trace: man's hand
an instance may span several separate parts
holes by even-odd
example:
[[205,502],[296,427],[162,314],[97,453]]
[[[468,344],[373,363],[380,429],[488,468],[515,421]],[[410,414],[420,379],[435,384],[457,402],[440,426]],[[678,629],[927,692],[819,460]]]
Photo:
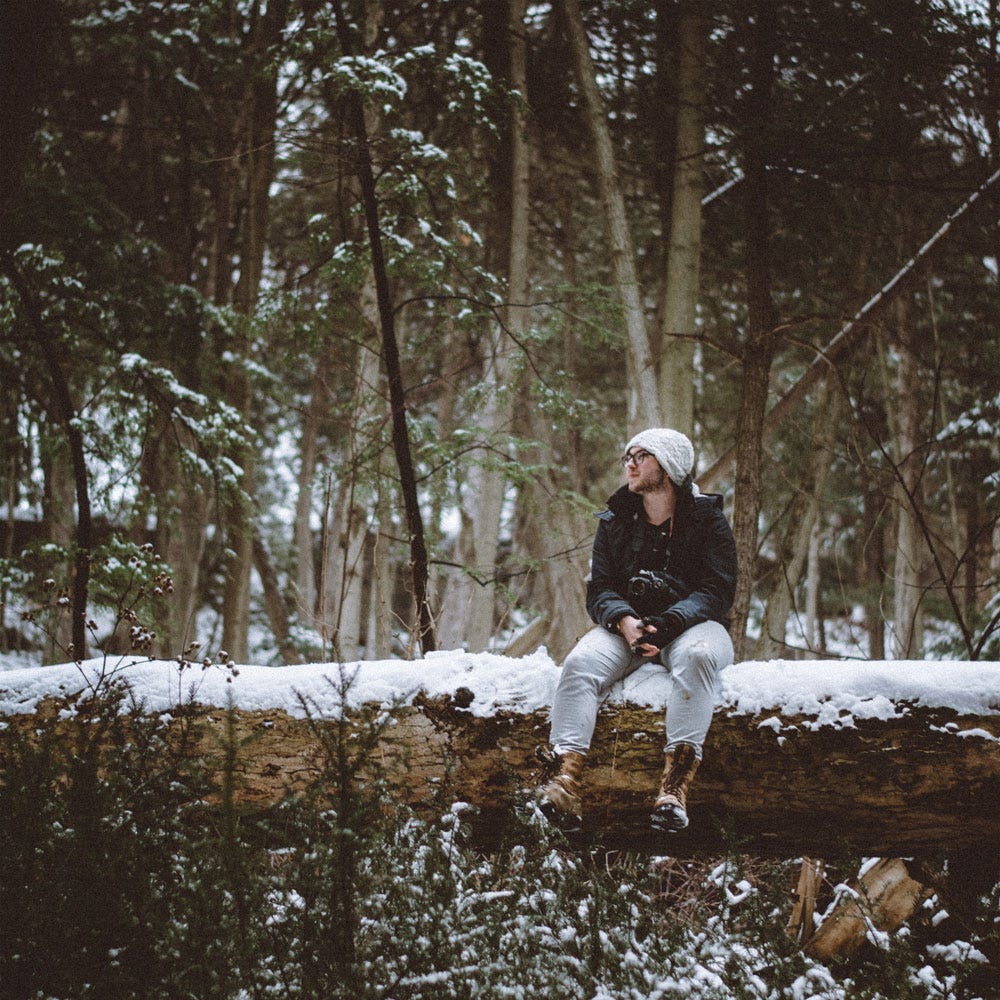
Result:
[[673,611],[669,611],[661,615],[648,616],[642,620],[642,624],[646,631],[645,645],[653,646],[658,651],[668,645],[685,630],[685,621],[679,613]]
[[647,637],[656,631],[655,626],[646,624],[645,621],[630,615],[625,615],[618,623],[618,630],[635,654],[642,656],[649,657],[655,656],[659,651],[659,647],[652,643]]
[[620,635],[639,656],[652,656],[656,649],[652,649],[647,653],[636,647],[642,642],[642,638],[646,633],[646,627],[643,623],[641,618],[637,618],[633,615],[625,615],[624,619],[619,617],[617,627]]

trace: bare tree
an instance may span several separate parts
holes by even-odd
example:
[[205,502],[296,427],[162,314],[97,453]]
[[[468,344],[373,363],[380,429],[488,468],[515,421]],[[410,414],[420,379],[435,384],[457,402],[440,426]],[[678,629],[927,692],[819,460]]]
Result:
[[739,561],[732,625],[737,659],[746,655],[745,635],[756,566],[759,515],[761,507],[761,464],[763,448],[763,423],[767,406],[771,369],[778,342],[778,322],[771,291],[770,230],[767,187],[768,125],[771,119],[771,94],[775,76],[774,53],[776,22],[773,0],[758,0],[752,7],[750,30],[751,88],[747,104],[745,178],[742,189],[746,230],[746,265],[748,330],[741,357],[741,394],[737,426],[735,492],[733,527]]
[[[519,347],[530,322],[528,271],[530,184],[530,155],[527,128],[528,109],[527,100],[524,0],[510,0],[506,29],[511,121],[508,164],[509,218],[503,218],[507,231],[502,242],[507,248],[507,302],[501,313],[503,321],[494,324],[489,338],[481,387],[483,404],[478,424],[488,449],[510,432],[519,391]],[[460,546],[467,570],[453,580],[442,613],[441,630],[449,645],[463,644],[472,652],[486,649],[494,630],[496,562],[503,506],[508,485],[508,474],[502,454],[486,452],[481,460],[471,467],[466,478]]]
[[[275,172],[276,154],[275,134],[278,111],[278,63],[275,55],[290,16],[290,0],[269,0],[264,11],[255,10],[251,19],[251,36],[245,106],[237,114],[230,153],[233,172],[239,169],[242,198],[224,218],[227,225],[240,218],[240,242],[237,248],[238,272],[232,302],[237,318],[233,335],[236,357],[250,357],[251,329],[261,283],[267,237],[270,191]],[[254,522],[257,515],[253,508],[256,472],[255,449],[248,443],[236,457],[242,469],[242,498],[229,498],[224,510],[227,558],[223,605],[223,645],[234,659],[242,663],[247,658],[247,635],[250,613],[250,571],[253,564]],[[236,363],[228,372],[227,396],[229,403],[250,420],[252,405],[250,381],[246,366]]]
[[706,64],[708,25],[698,4],[683,4],[678,18],[676,135],[666,273],[664,283],[660,357],[660,396],[665,424],[685,433],[694,437],[696,317],[700,283],[704,136],[703,112],[706,90]]
[[[810,563],[813,544],[817,539],[824,487],[833,461],[833,447],[841,406],[840,386],[833,380],[827,380],[822,386],[816,405],[808,454],[801,481],[796,484],[794,496],[784,516],[786,526],[777,549],[777,558],[771,571],[771,579],[760,581],[766,589],[765,605],[760,634],[754,650],[755,659],[770,659],[786,653],[786,628],[789,616],[796,604],[795,593],[806,566]],[[814,641],[807,627],[807,645]]]
[[922,652],[922,614],[924,565],[927,557],[915,510],[916,505],[923,506],[922,489],[923,462],[919,447],[925,410],[922,404],[916,339],[906,298],[899,295],[894,304],[896,359],[895,372],[892,378],[894,457],[897,474],[896,547],[893,569],[893,609],[892,628],[894,656],[901,659],[919,658]]
[[593,160],[607,223],[613,276],[621,304],[626,334],[628,373],[628,425],[630,433],[644,426],[660,425],[662,418],[656,375],[656,359],[651,347],[636,264],[634,246],[629,228],[615,154],[578,0],[563,0],[562,7],[570,42],[576,80],[581,93],[585,122],[593,147]]

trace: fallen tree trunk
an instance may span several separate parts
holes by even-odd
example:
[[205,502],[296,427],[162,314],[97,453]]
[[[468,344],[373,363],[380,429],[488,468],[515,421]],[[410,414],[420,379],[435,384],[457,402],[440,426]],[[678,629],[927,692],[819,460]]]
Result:
[[[1000,800],[1000,716],[960,714],[954,710],[909,706],[896,718],[852,720],[851,726],[818,725],[812,717],[747,714],[725,709],[717,713],[689,801],[690,829],[668,837],[652,833],[647,819],[661,767],[663,732],[661,711],[624,702],[603,708],[586,768],[586,834],[590,842],[614,848],[684,855],[730,849],[757,855],[831,857],[847,854],[940,857],[974,850],[987,857],[1000,855],[1000,825],[995,821]],[[484,845],[496,844],[512,829],[516,808],[527,801],[540,776],[534,750],[547,739],[547,711],[501,711],[479,716],[468,710],[473,692],[458,688],[453,695],[419,696],[392,713],[395,721],[380,730],[366,770],[381,772],[395,790],[393,797],[423,811],[445,808],[456,800],[470,803],[472,830]],[[324,773],[324,747],[337,720],[296,717],[283,709],[224,709],[190,705],[173,710],[170,728],[193,727],[193,751],[213,767],[227,741],[237,748],[235,801],[246,811],[268,810],[289,794],[301,793]],[[14,730],[35,730],[47,715],[52,726],[70,725],[60,700],[49,697],[31,714],[11,715],[0,735],[0,743]],[[386,712],[375,705],[347,712],[348,726],[358,734]]]
[[[962,719],[945,711],[917,710],[894,720],[860,720],[854,728],[792,728],[798,720],[784,719],[789,729],[782,735],[752,716],[718,714],[709,733],[703,762],[688,801],[693,824],[686,832],[667,838],[652,833],[647,820],[661,771],[663,733],[660,713],[627,705],[602,712],[586,767],[585,818],[589,834],[609,846],[675,854],[733,847],[751,854],[834,856],[841,854],[937,856],[969,848],[997,854],[1000,832],[996,819],[1000,798],[1000,725],[996,718]],[[547,738],[548,715],[486,719],[465,718],[453,706],[427,705],[409,723],[423,730],[428,747],[446,733],[441,755],[454,754],[451,780],[455,795],[477,807],[486,830],[501,830],[512,799],[537,779],[532,751]],[[958,737],[948,725],[981,730],[982,736]]]

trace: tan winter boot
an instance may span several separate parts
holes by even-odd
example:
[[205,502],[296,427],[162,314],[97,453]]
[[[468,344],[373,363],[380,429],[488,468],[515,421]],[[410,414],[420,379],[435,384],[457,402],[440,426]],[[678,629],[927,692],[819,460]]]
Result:
[[540,791],[540,806],[542,811],[551,821],[556,822],[565,830],[580,828],[582,815],[581,792],[581,773],[584,761],[584,755],[573,751],[568,751],[558,756],[559,771]]
[[688,744],[680,744],[674,750],[666,752],[664,769],[659,793],[651,816],[651,824],[655,829],[667,832],[677,832],[687,827],[686,798],[689,787],[699,765],[695,746]]

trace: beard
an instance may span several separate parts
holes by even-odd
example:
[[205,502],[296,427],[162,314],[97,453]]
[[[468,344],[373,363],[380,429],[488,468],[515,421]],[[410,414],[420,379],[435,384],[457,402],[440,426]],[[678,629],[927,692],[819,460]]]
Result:
[[658,464],[655,470],[647,474],[643,473],[633,481],[629,483],[629,489],[634,493],[641,495],[652,494],[667,491],[667,473]]

